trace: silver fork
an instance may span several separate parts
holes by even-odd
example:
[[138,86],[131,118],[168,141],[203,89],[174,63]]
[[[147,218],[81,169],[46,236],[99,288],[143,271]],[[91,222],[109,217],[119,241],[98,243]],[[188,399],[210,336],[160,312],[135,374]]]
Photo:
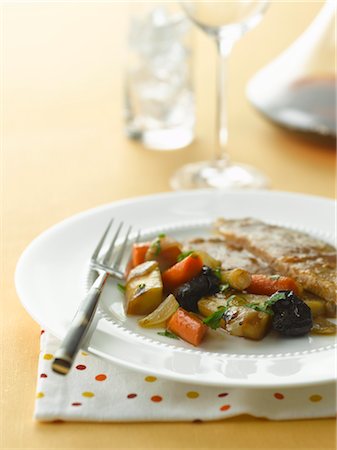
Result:
[[65,376],[69,371],[86,334],[88,330],[95,313],[102,290],[109,275],[121,280],[124,280],[124,274],[121,268],[121,264],[132,228],[133,227],[129,226],[120,247],[113,258],[113,254],[117,240],[123,226],[123,221],[119,224],[116,231],[112,237],[108,248],[103,259],[100,259],[100,253],[111,228],[114,220],[111,219],[90,259],[90,266],[98,272],[98,276],[92,285],[86,296],[82,301],[58,350],[56,351],[52,366],[53,371]]

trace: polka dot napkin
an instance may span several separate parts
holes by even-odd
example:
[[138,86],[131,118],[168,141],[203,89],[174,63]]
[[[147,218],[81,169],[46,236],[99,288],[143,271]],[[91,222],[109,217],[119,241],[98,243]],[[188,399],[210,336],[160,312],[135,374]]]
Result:
[[197,386],[160,379],[150,372],[146,374],[132,371],[115,365],[84,352],[80,352],[71,371],[66,377],[53,373],[51,369],[51,360],[60,342],[48,333],[41,331],[41,352],[39,360],[37,390],[35,409],[35,419],[42,421],[114,421],[118,422],[139,421],[189,421],[196,422],[222,419],[242,414],[249,414],[256,417],[261,417],[277,420],[331,417],[336,415],[336,386],[332,384],[292,389],[266,390]]

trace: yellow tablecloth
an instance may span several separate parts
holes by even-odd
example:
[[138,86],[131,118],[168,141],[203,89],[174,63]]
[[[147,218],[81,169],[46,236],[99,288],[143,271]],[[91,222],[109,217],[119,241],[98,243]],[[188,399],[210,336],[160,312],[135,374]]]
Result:
[[[13,274],[19,254],[35,236],[51,225],[77,212],[118,199],[169,190],[168,180],[175,169],[188,162],[208,158],[212,152],[214,113],[214,87],[210,73],[214,73],[215,53],[213,43],[200,32],[196,32],[195,65],[197,101],[197,139],[189,148],[173,152],[152,152],[125,138],[122,119],[122,63],[125,53],[126,6],[121,2],[4,2],[1,8],[2,45],[1,52],[1,111],[3,132],[1,158],[2,179],[1,202],[2,231],[1,378],[2,397],[0,434],[2,448],[193,448],[332,449],[335,445],[335,423],[333,419],[275,423],[243,416],[223,422],[196,424],[38,424],[32,420],[40,328],[21,307],[14,288]],[[244,91],[247,82],[254,73],[293,41],[308,25],[323,3],[309,2],[275,2],[260,25],[244,37],[235,47],[230,63],[229,123],[230,131],[230,154],[233,159],[254,165],[271,177],[273,188],[334,197],[335,192],[335,151],[296,137],[271,125],[256,113],[246,100]]]

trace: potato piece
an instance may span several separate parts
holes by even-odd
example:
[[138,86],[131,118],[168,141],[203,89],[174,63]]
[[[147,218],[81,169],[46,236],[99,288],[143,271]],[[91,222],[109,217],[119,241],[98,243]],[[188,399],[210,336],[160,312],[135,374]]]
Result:
[[[125,293],[126,303],[126,313],[132,315],[146,315],[155,310],[162,301],[163,287],[159,267],[157,262],[151,261],[151,265],[149,267],[149,261],[137,267],[138,271],[136,273],[132,270],[127,280]],[[142,272],[142,266],[144,266],[144,271]]]
[[248,294],[243,294],[236,296],[232,296],[229,305],[226,298],[217,296],[204,298],[198,301],[198,307],[199,311],[203,316],[207,317],[217,311],[221,307],[228,305],[228,309],[225,312],[223,318],[220,322],[220,326],[226,330],[229,334],[255,340],[260,340],[266,335],[270,328],[272,320],[271,315],[261,311],[257,311],[245,305],[248,303],[259,304],[264,305],[262,304],[269,298],[266,296],[260,296]]
[[205,251],[201,250],[195,250],[197,251],[193,251],[193,253],[199,256],[203,262],[203,264],[213,269],[216,269],[220,267],[221,265],[221,261],[217,260],[210,255]]
[[225,328],[231,335],[243,337],[254,340],[261,340],[266,335],[270,328],[272,320],[270,314],[252,309],[244,306],[239,307],[233,306],[226,311],[224,315]]
[[326,316],[326,312],[325,301],[317,299],[305,299],[304,301],[311,310],[312,316],[315,317],[322,316]]

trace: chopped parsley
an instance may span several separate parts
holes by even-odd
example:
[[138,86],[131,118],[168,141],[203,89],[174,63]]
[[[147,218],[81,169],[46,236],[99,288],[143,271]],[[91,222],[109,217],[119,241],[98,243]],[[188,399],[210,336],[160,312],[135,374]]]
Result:
[[179,262],[183,260],[194,253],[194,251],[192,250],[188,251],[186,251],[179,254],[177,258],[177,262]]
[[286,298],[286,294],[283,292],[277,292],[271,296],[268,300],[262,304],[254,303],[250,303],[246,304],[246,306],[257,311],[264,312],[268,314],[273,315],[274,313],[271,307],[273,304],[280,300],[282,300]]
[[152,242],[151,247],[152,251],[153,251],[155,256],[158,256],[160,253],[162,249],[161,246],[161,239],[167,236],[163,233],[162,233],[158,235],[156,239]]
[[231,295],[227,300],[226,298],[227,304],[223,306],[219,306],[217,311],[216,311],[209,316],[204,319],[203,320],[204,325],[205,324],[214,330],[215,330],[220,327],[221,319],[222,321],[225,312],[230,308],[232,300],[233,300],[238,296],[234,295]]
[[126,288],[126,286],[121,284],[122,283],[118,283],[117,286],[121,293],[122,292],[124,294],[125,294]]
[[146,287],[146,284],[144,283],[142,283],[138,285],[135,292],[135,295],[139,295],[143,293]]
[[228,308],[227,304],[226,306],[219,307],[219,309],[204,319],[203,318],[203,323],[210,327],[211,329],[215,330],[220,327],[220,323],[222,319],[224,314]]
[[218,268],[213,269],[214,274],[221,280],[222,279],[221,274],[221,267],[216,267]]
[[179,339],[179,337],[175,334],[167,330],[161,332],[157,332],[157,334],[163,336],[174,339]]
[[280,279],[281,276],[277,274],[273,275],[270,275],[269,279],[270,278],[272,280],[276,280]]
[[224,284],[220,284],[220,291],[218,292],[223,293],[229,289],[230,287],[229,283],[222,283]]

